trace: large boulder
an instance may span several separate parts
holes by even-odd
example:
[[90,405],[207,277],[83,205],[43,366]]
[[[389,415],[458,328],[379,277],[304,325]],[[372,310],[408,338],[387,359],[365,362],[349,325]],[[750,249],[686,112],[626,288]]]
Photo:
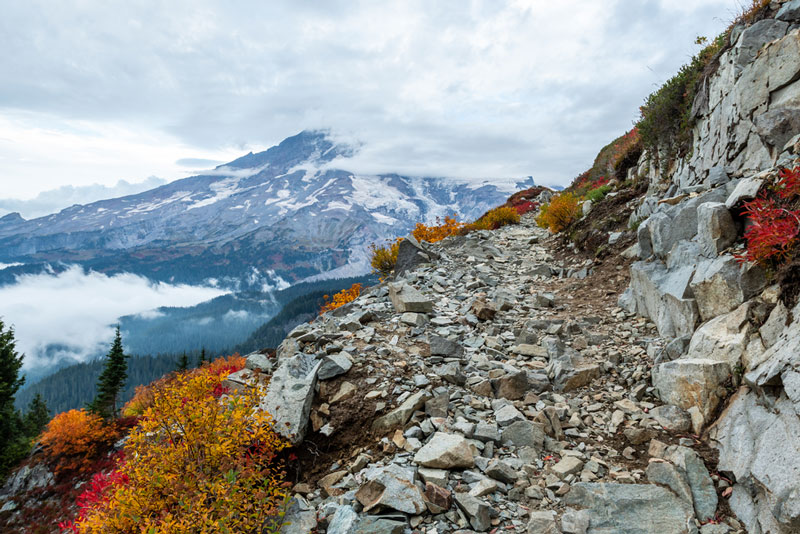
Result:
[[425,249],[413,236],[408,236],[399,243],[397,259],[394,270],[394,274],[395,278],[400,278],[407,272],[413,269],[420,264],[429,263],[434,259],[438,259],[435,254]]
[[631,289],[635,302],[636,313],[649,318],[653,321],[662,337],[673,338],[693,334],[700,315],[690,287],[693,273],[693,266],[680,267],[671,271],[660,261],[644,262],[639,261],[631,265]]
[[356,493],[356,498],[364,507],[365,512],[377,512],[384,509],[391,509],[413,515],[421,514],[426,508],[422,492],[414,483],[415,476],[413,471],[402,467],[396,464],[392,464],[388,466],[369,470],[365,477],[367,481]]
[[693,424],[697,432],[709,419],[726,395],[725,385],[731,374],[731,368],[727,363],[701,358],[681,358],[674,361],[662,363],[652,369],[652,381],[659,397],[663,402],[677,406],[693,414]]
[[698,240],[703,253],[710,257],[715,257],[722,251],[734,243],[737,236],[737,230],[730,212],[723,202],[709,202],[698,206]]
[[690,285],[692,291],[696,300],[701,318],[705,321],[734,310],[746,301],[759,293],[766,286],[766,278],[764,270],[759,266],[752,264],[741,264],[731,255],[724,255],[717,258],[704,261],[699,264]]
[[436,432],[427,444],[422,447],[414,457],[414,462],[424,467],[444,469],[457,469],[470,468],[474,466],[474,459],[472,450],[468,442],[463,436],[441,432]]
[[399,313],[411,312],[422,313],[431,313],[433,310],[433,302],[414,287],[401,282],[389,284],[389,295],[395,309]]
[[710,432],[710,438],[719,451],[718,470],[732,473],[736,481],[730,501],[731,507],[739,519],[744,522],[749,532],[769,532],[775,534],[791,534],[800,532],[800,414],[797,403],[793,403],[782,391],[777,398],[772,395],[762,396],[742,386]]
[[733,370],[740,363],[746,352],[752,327],[748,319],[748,311],[751,307],[749,302],[744,304],[732,312],[715,318],[705,323],[696,330],[691,339],[687,355],[688,358],[704,358],[727,363]]
[[584,517],[588,519],[588,528],[584,533],[591,534],[697,534],[691,503],[687,503],[667,488],[655,485],[641,484],[587,483],[581,482],[574,485],[564,499],[566,504],[582,509]]
[[272,377],[268,386],[266,394],[260,403],[260,407],[272,415],[273,419],[279,423],[274,426],[280,434],[289,440],[292,445],[296,445],[302,442],[305,436],[316,385],[318,371],[322,362],[311,355],[299,353],[289,358],[282,360]]

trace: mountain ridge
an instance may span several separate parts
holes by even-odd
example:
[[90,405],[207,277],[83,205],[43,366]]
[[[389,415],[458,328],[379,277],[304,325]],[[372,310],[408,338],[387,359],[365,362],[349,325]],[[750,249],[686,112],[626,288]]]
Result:
[[367,269],[365,253],[368,244],[406,233],[418,222],[456,213],[463,219],[475,218],[506,199],[507,191],[533,185],[532,178],[503,185],[498,182],[468,183],[446,178],[407,177],[396,174],[362,175],[327,166],[335,160],[344,162],[355,153],[355,148],[333,142],[325,131],[303,131],[264,151],[245,155],[204,174],[180,179],[145,192],[66,208],[58,213],[29,220],[8,215],[0,220],[0,261],[28,263],[62,262],[79,264],[103,272],[131,271],[156,280],[197,283],[209,278],[240,277],[251,267],[273,270],[294,283],[357,262],[364,273]]

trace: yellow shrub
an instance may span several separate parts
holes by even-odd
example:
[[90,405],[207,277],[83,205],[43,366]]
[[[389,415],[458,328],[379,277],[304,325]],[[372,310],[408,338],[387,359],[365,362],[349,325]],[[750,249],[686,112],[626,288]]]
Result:
[[132,432],[125,448],[125,460],[119,464],[114,479],[120,481],[109,488],[106,496],[83,509],[73,524],[74,531],[81,533],[219,533],[276,532],[286,495],[275,455],[286,446],[272,428],[271,415],[258,408],[263,391],[248,389],[242,392],[228,392],[221,388],[222,375],[212,372],[207,366],[198,372],[176,374],[169,383],[153,386],[153,405],[146,410],[144,418]]
[[443,224],[437,216],[436,226],[427,226],[418,222],[412,233],[413,237],[419,241],[427,241],[432,243],[440,241],[449,236],[457,235],[461,232],[465,225],[458,222],[455,214],[451,217],[445,217]]
[[503,226],[511,224],[518,224],[520,221],[520,214],[512,207],[498,207],[489,211],[476,221],[467,226],[467,230],[495,230]]
[[375,273],[381,276],[381,280],[387,277],[392,273],[396,264],[399,250],[399,245],[403,238],[399,238],[393,243],[388,243],[379,247],[375,244],[369,245],[372,252],[370,263]]
[[357,283],[352,285],[349,289],[344,289],[334,295],[333,296],[332,301],[328,295],[324,295],[325,304],[321,308],[320,313],[324,313],[338,308],[346,304],[355,300],[360,294],[363,284]]
[[580,208],[579,203],[579,198],[571,193],[562,193],[552,199],[548,205],[542,207],[536,221],[540,227],[549,229],[552,233],[557,233],[561,231],[571,224],[578,216]]

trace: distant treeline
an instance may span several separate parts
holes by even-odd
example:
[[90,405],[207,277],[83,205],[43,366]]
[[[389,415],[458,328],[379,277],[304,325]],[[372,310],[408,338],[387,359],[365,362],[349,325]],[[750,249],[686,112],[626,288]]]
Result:
[[[267,322],[257,328],[242,342],[227,345],[228,348],[205,347],[207,360],[236,352],[244,354],[264,348],[276,348],[292,328],[315,317],[324,301],[324,295],[330,295],[355,283],[370,285],[378,282],[373,275],[300,284],[272,294],[275,304],[281,311]],[[43,396],[51,415],[71,409],[83,407],[94,398],[97,379],[104,367],[101,359],[65,367],[18,392],[16,396],[16,405],[23,411],[38,392]],[[128,381],[122,395],[123,403],[131,398],[137,385],[147,384],[176,369],[183,350],[171,350],[152,355],[133,355],[128,361]],[[174,308],[161,309],[174,325],[182,325],[180,318],[191,319],[198,316],[224,315],[224,304],[232,304],[227,295],[188,309]],[[156,321],[147,332],[147,336],[167,335],[170,333],[159,329],[169,327],[166,322]],[[190,367],[197,367],[202,349],[194,348],[185,351],[188,356]],[[250,299],[256,301],[264,296],[250,293],[235,296],[239,304]],[[197,347],[197,339],[187,338],[184,347]],[[137,332],[134,339],[140,339],[145,336],[145,332]],[[123,321],[123,331],[138,320],[130,323]],[[181,331],[183,335],[190,335],[194,328]],[[128,345],[123,337],[123,344],[127,353]],[[173,335],[170,339],[176,340],[180,337]],[[206,325],[206,330],[215,330]]]

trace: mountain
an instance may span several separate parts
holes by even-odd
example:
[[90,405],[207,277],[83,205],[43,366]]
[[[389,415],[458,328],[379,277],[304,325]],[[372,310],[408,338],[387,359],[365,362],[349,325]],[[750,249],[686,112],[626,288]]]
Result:
[[0,283],[12,281],[14,275],[45,264],[76,263],[103,273],[132,272],[160,281],[196,283],[214,279],[227,286],[253,290],[280,278],[290,283],[317,276],[349,276],[367,271],[367,246],[408,232],[416,222],[456,213],[463,219],[475,218],[506,199],[508,192],[533,185],[531,178],[523,183],[467,183],[444,178],[407,177],[394,174],[371,176],[355,174],[341,168],[358,149],[334,142],[326,132],[304,131],[265,151],[246,155],[202,175],[182,179],[138,194],[74,206],[48,216],[26,221],[14,213],[0,219],[0,263],[25,265],[2,269]]

